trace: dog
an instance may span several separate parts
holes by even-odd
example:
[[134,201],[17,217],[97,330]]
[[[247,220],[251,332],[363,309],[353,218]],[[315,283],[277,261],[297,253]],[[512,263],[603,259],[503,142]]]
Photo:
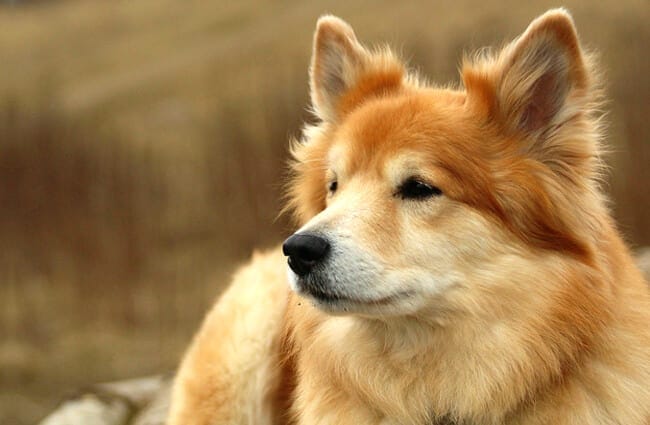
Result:
[[602,188],[600,85],[593,55],[582,49],[570,13],[559,8],[536,18],[523,34],[502,49],[464,58],[459,88],[431,86],[422,80],[388,49],[368,49],[359,43],[350,25],[333,16],[318,19],[310,71],[311,102],[318,124],[305,127],[302,140],[293,144],[287,207],[300,227],[280,248],[254,255],[213,308],[185,356],[175,381],[169,424],[423,425],[428,424],[599,424],[650,425],[650,293],[610,215]]

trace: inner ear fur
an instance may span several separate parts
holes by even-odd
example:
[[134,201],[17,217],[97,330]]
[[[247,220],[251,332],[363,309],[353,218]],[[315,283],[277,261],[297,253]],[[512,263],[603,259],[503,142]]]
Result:
[[319,18],[314,38],[313,52],[310,69],[310,82],[312,105],[316,114],[322,121],[337,122],[347,113],[369,97],[396,90],[401,87],[405,72],[403,64],[387,49],[376,52],[369,52],[358,42],[353,30],[347,23],[336,17],[327,15]]
[[590,77],[571,16],[564,9],[555,9],[548,12],[534,20],[523,34],[494,57],[485,57],[472,61],[466,61],[463,68],[463,79],[471,104],[502,126],[506,132],[537,138],[543,137],[545,132],[566,118],[566,113],[574,113],[571,102],[587,95]]

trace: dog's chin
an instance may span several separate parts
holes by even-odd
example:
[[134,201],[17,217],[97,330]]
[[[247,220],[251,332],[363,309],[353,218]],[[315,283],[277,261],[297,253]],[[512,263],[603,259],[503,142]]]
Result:
[[370,316],[391,316],[403,313],[404,307],[410,304],[409,299],[412,294],[407,291],[393,293],[388,295],[376,294],[352,294],[341,291],[334,291],[321,281],[319,285],[315,285],[306,278],[301,278],[290,272],[290,286],[298,295],[309,300],[318,309],[331,315],[350,315],[354,314]]
[[304,294],[303,292],[302,296],[308,298],[316,308],[328,314],[337,316],[354,315],[370,317],[380,317],[399,316],[406,313],[402,307],[401,309],[402,301],[405,295],[397,295],[375,299],[358,299],[341,297],[321,296],[314,296],[314,294]]

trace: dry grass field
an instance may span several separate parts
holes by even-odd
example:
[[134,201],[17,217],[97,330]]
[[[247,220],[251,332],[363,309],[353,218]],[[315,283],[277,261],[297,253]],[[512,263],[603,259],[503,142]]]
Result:
[[[320,13],[336,13],[354,24],[360,39],[373,43],[386,42],[398,47],[410,63],[439,82],[457,81],[457,67],[464,51],[502,42],[518,34],[534,16],[559,3],[543,1],[375,1],[196,1],[146,0],[132,1],[53,0],[42,2],[0,2],[0,424],[34,424],[66,395],[87,384],[172,370],[206,309],[223,288],[233,268],[246,259],[254,247],[272,246],[290,231],[290,223],[278,215],[288,137],[297,134],[307,114],[307,70],[313,26]],[[628,239],[637,246],[650,244],[650,116],[650,61],[646,52],[650,43],[650,4],[645,0],[567,1],[586,45],[599,49],[607,83],[611,178],[607,183],[614,200],[612,207]]]

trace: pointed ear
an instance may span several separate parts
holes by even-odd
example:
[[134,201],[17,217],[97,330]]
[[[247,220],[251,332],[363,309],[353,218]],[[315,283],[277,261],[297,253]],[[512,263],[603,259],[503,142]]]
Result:
[[[318,117],[324,121],[335,122],[346,112],[370,94],[399,86],[403,77],[403,66],[390,52],[378,53],[368,52],[357,40],[353,30],[345,21],[333,16],[323,16],[318,20],[314,40],[313,51],[310,69],[310,81],[312,105]],[[354,96],[347,96],[354,92]]]
[[463,76],[470,103],[497,121],[508,133],[536,139],[543,138],[547,131],[580,110],[582,98],[586,97],[589,86],[589,76],[571,16],[563,8],[550,11],[535,19],[520,37],[501,51],[496,58],[480,60],[476,63],[464,65]]

